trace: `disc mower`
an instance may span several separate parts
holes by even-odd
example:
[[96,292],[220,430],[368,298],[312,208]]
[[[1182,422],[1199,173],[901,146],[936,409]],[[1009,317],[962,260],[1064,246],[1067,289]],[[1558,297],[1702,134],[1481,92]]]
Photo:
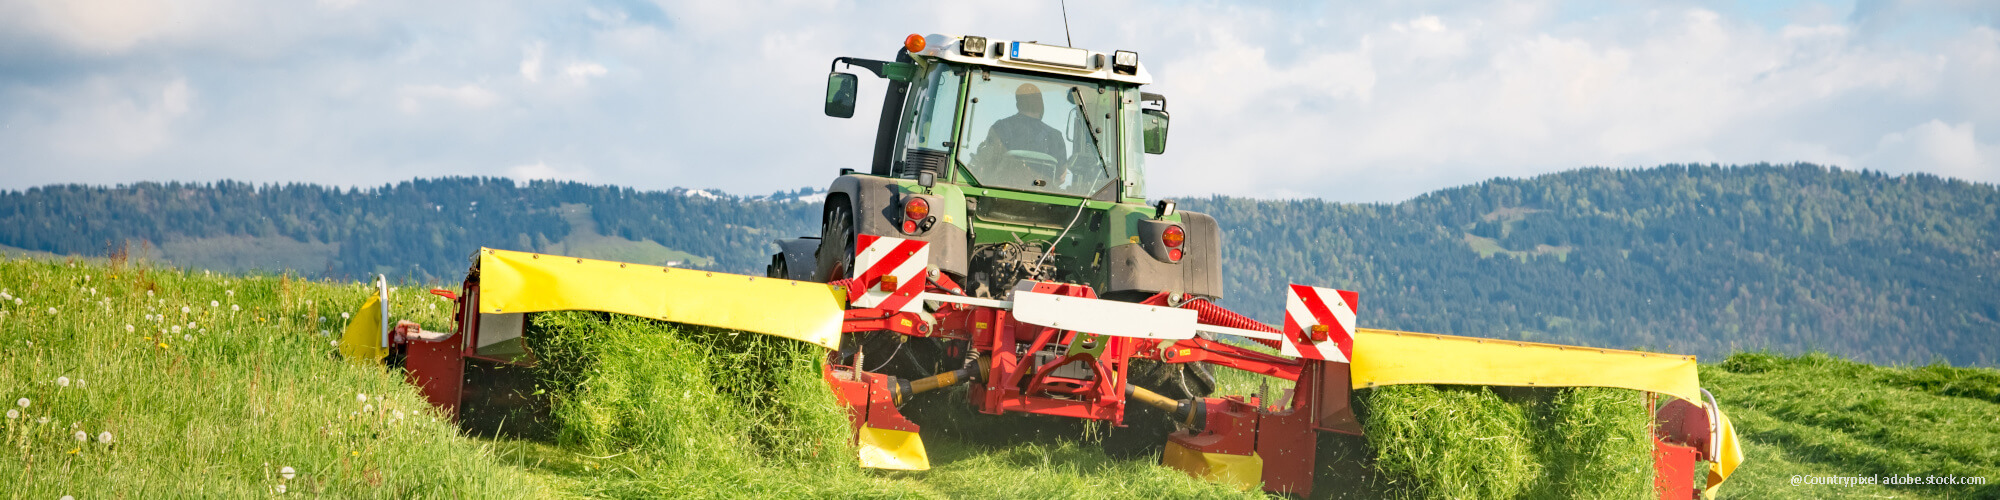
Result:
[[[471,420],[460,408],[507,398],[535,357],[522,340],[527,314],[566,310],[601,311],[780,336],[826,347],[822,378],[849,410],[861,466],[922,471],[930,464],[916,425],[899,410],[911,400],[961,384],[967,404],[985,414],[1028,414],[1100,421],[1118,428],[1143,424],[1130,418],[1139,407],[1172,416],[1158,452],[1162,464],[1217,482],[1298,495],[1311,494],[1317,432],[1360,434],[1364,428],[1352,406],[1352,389],[1398,384],[1627,388],[1673,399],[1654,405],[1656,485],[1663,498],[1691,498],[1698,460],[1710,462],[1708,485],[1718,485],[1741,459],[1726,417],[1697,384],[1694,357],[1360,328],[1360,295],[1353,291],[1290,284],[1282,324],[1268,325],[1222,307],[1221,231],[1212,217],[1146,199],[1142,160],[1164,151],[1169,121],[1165,96],[1139,90],[1152,79],[1133,51],[1111,53],[978,36],[910,35],[892,61],[836,57],[824,100],[826,115],[852,117],[860,78],[839,68],[861,68],[888,82],[870,169],[844,169],[829,188],[818,237],[781,240],[763,277],[481,248],[456,300],[459,324],[451,332],[351,336],[396,350],[412,382],[447,413]],[[1214,369],[1242,370],[1290,383],[1277,394],[1215,396]]]

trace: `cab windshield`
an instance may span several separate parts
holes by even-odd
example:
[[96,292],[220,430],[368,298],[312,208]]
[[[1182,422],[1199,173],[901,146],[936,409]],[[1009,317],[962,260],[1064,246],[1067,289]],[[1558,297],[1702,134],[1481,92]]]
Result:
[[1121,90],[1098,83],[977,69],[968,84],[963,147],[958,148],[958,163],[964,166],[974,182],[982,186],[1085,197],[1093,195],[1114,180],[1119,154],[1116,112]]

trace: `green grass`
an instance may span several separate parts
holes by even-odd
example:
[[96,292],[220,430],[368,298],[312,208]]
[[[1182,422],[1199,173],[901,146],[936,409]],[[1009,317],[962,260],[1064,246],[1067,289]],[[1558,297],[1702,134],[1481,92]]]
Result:
[[[0,259],[0,390],[0,396],[17,414],[3,422],[4,447],[0,463],[0,490],[28,498],[137,496],[245,497],[271,495],[279,486],[297,494],[387,498],[536,495],[551,491],[540,473],[506,466],[487,445],[463,438],[396,375],[328,360],[330,337],[320,332],[338,327],[340,312],[354,309],[366,292],[358,285],[300,281],[282,276],[221,276],[175,270],[42,260]],[[398,316],[437,319],[426,296],[404,289]],[[296,472],[289,480],[280,474],[288,466]]]
[[[0,421],[0,489],[15,497],[251,497],[276,493],[372,498],[485,497],[521,498],[784,497],[953,498],[997,496],[1215,498],[1250,496],[1155,465],[1158,457],[1111,458],[1099,449],[1105,429],[1072,421],[977,415],[964,407],[958,390],[934,394],[925,435],[934,468],[926,473],[861,470],[850,460],[844,418],[818,379],[817,350],[787,340],[588,313],[544,314],[534,318],[538,351],[572,361],[540,367],[563,430],[553,441],[469,438],[434,414],[397,371],[351,366],[329,358],[331,331],[369,294],[365,286],[269,275],[233,276],[120,263],[0,257],[0,404],[29,399],[16,418]],[[2000,372],[1978,368],[1869,366],[1817,355],[1789,357],[1752,353],[1702,367],[1703,378],[1735,419],[1749,460],[1722,492],[1729,498],[2000,498],[1995,486],[1790,486],[1791,475],[1950,474],[2000,479]],[[1630,391],[1402,387],[1363,393],[1372,440],[1323,435],[1319,497],[1630,498],[1634,465],[1647,462],[1616,443],[1634,438]],[[395,315],[439,328],[449,325],[449,304],[408,285],[394,294]],[[1224,393],[1248,394],[1279,381],[1218,369]]]

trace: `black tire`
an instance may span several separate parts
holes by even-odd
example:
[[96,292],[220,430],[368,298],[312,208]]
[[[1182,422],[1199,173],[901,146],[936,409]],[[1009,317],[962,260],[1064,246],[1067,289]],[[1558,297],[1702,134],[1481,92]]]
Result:
[[772,261],[767,267],[767,277],[771,278],[786,279],[790,279],[788,266],[785,262],[784,252],[772,255]]
[[848,201],[844,198],[832,200],[823,219],[821,243],[816,252],[816,266],[813,279],[819,282],[831,282],[846,278],[852,265],[855,248],[855,223],[852,209]]

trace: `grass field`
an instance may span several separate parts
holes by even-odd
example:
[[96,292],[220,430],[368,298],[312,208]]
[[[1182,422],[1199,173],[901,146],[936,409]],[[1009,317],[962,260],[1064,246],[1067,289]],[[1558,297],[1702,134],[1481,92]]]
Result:
[[[1044,433],[1001,440],[960,429],[925,429],[934,469],[916,474],[861,470],[847,460],[839,421],[826,419],[830,397],[815,390],[814,352],[785,341],[586,315],[547,315],[537,320],[615,337],[586,345],[597,361],[561,386],[571,400],[565,434],[552,441],[472,438],[437,417],[398,373],[333,361],[329,336],[369,293],[364,286],[267,275],[234,276],[121,263],[42,258],[0,258],[0,403],[8,404],[0,456],[0,491],[17,498],[306,495],[375,498],[476,497],[902,497],[1221,498],[1245,495],[1154,465],[1156,458],[1114,459],[1100,451],[1089,426],[1053,425]],[[1724,491],[1731,498],[2000,498],[1995,485],[1790,486],[1791,475],[1956,475],[2000,480],[2000,374],[1991,369],[1868,366],[1820,356],[1787,357],[1750,353],[1703,367],[1703,379],[1734,417],[1750,460]],[[1410,496],[1370,470],[1380,459],[1355,441],[1322,448],[1350,459],[1322,463],[1332,477],[1365,477],[1360,483],[1321,482],[1319,497]],[[394,293],[394,315],[441,327],[448,324],[449,303],[408,286]],[[1535,498],[1575,496],[1578,485],[1559,485],[1546,470],[1522,485],[1476,490]],[[1592,444],[1544,439],[1512,453],[1527,456]],[[1494,471],[1526,467],[1517,460],[1494,460]],[[1596,461],[1544,467],[1590,468]],[[1609,420],[1575,415],[1577,423]]]

